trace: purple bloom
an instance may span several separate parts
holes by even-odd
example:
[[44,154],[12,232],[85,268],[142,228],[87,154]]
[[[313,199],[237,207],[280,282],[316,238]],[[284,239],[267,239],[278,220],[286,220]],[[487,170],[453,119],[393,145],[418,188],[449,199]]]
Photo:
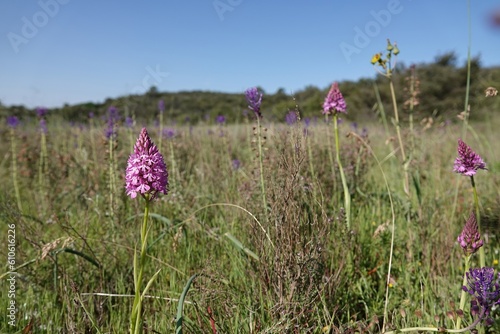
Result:
[[332,85],[327,95],[323,104],[323,111],[322,113],[327,115],[332,114],[338,112],[346,113],[346,103],[344,98],[342,94],[339,89],[337,81]]
[[105,134],[106,138],[109,140],[113,139],[117,135],[116,130],[116,123],[118,122],[119,118],[118,111],[116,107],[112,106],[110,106],[108,110],[107,129],[106,127]]
[[161,114],[162,113],[165,111],[165,104],[163,100],[160,100],[158,103],[158,108]]
[[224,116],[222,115],[218,115],[216,118],[216,123],[222,125],[224,124],[226,120]]
[[137,141],[134,147],[134,152],[129,157],[126,170],[126,187],[127,195],[134,199],[139,193],[148,200],[156,198],[159,193],[168,194],[168,172],[163,157],[156,146],[152,141],[147,132],[146,128],[143,128]]
[[7,119],[7,125],[11,128],[16,128],[19,124],[19,119],[15,116],[8,116]]
[[37,107],[36,109],[36,113],[39,118],[40,116],[40,118],[45,116],[48,112],[47,108],[41,107]]
[[262,118],[262,115],[260,110],[262,101],[263,94],[258,92],[258,90],[255,86],[246,90],[245,93],[249,109],[250,109],[258,116],[256,117]]
[[94,117],[94,112],[89,112],[88,117],[90,118],[88,119],[93,119]]
[[483,242],[480,238],[480,236],[476,219],[474,212],[471,212],[470,216],[465,225],[461,233],[458,237],[457,240],[464,251],[466,255],[470,255],[476,252],[479,248],[483,246]]
[[475,175],[477,170],[480,169],[487,170],[486,165],[482,158],[477,154],[466,144],[460,139],[458,141],[458,156],[455,160],[454,165],[454,171],[467,176],[471,176]]
[[132,117],[127,116],[125,120],[125,125],[129,128],[133,127],[134,123],[134,121]]
[[46,121],[43,117],[42,119],[40,119],[39,123],[41,132],[45,134],[46,134],[48,130],[47,131]]
[[295,111],[289,111],[285,116],[285,120],[288,125],[292,125],[297,122],[298,119],[297,114]]
[[304,117],[304,122],[306,127],[309,127],[311,122],[311,118],[310,117],[306,117],[305,119]]
[[238,170],[241,166],[241,164],[240,160],[236,159],[233,159],[232,162],[232,167],[234,170]]
[[167,129],[163,129],[163,137],[165,137],[169,139],[176,137],[176,131],[174,129],[170,128],[165,128]]
[[494,269],[489,267],[485,267],[483,268],[472,268],[466,273],[467,281],[467,286],[463,286],[462,289],[472,295],[474,299],[471,302],[471,314],[475,316],[479,316],[482,321],[487,325],[491,325],[493,322],[489,315],[493,306],[500,304],[499,298],[500,298],[500,277],[495,278]]

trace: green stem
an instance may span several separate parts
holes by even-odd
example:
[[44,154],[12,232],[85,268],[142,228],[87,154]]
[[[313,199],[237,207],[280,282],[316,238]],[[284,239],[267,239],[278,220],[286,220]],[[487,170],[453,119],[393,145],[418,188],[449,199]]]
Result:
[[[466,274],[469,270],[470,266],[470,260],[471,256],[467,255],[465,258],[464,266],[464,270],[463,281],[462,286],[466,286],[467,282],[467,279]],[[466,299],[467,293],[463,290],[462,289],[460,300],[459,309],[463,311],[465,306]],[[461,325],[462,318],[458,316],[456,324],[455,329],[460,329]]]
[[317,195],[316,186],[315,179],[316,181],[314,166],[313,162],[313,158],[311,144],[311,136],[308,132],[308,134],[306,134],[307,147],[309,163],[310,172],[311,176],[311,180],[313,192],[313,196],[316,201]]
[[258,145],[259,163],[260,173],[261,193],[262,199],[265,219],[267,223],[268,221],[268,209],[266,195],[264,179],[263,156],[263,147],[261,126],[260,121],[260,117],[257,116],[257,137]]
[[158,149],[161,153],[162,147],[163,129],[163,111],[160,111],[159,118],[159,142]]
[[391,94],[393,105],[396,131],[397,135],[402,158],[402,162],[404,167],[404,191],[410,199],[409,181],[407,157],[406,156],[404,147],[401,134],[398,110],[396,96],[393,82],[392,77],[389,77],[389,81]]
[[377,100],[378,109],[379,109],[384,127],[386,133],[386,137],[389,138],[390,137],[389,132],[385,111],[385,109],[382,102],[377,84],[374,81],[374,88]]
[[109,181],[110,211],[110,215],[113,219],[114,215],[114,199],[115,183],[114,176],[115,178],[114,167],[114,154],[113,150],[114,146],[114,142],[113,135],[109,138]]
[[336,111],[333,118],[335,138],[336,154],[336,158],[339,169],[340,174],[344,192],[344,204],[346,212],[346,220],[347,228],[350,229],[351,225],[351,198],[349,190],[344,172],[341,162],[340,153],[339,132],[338,127],[338,116]]
[[[478,231],[481,236],[481,227],[480,210],[478,197],[477,192],[477,190],[473,176],[471,176],[471,184],[473,189],[473,193],[475,210],[475,214],[478,227]],[[479,251],[480,267],[485,267],[485,256],[484,247],[480,247]]]
[[11,128],[10,131],[11,141],[12,163],[12,178],[18,209],[21,213],[22,211],[22,207],[19,188],[18,184],[17,175],[17,152],[15,142],[15,132],[14,128]]
[[146,197],[146,203],[141,230],[141,238],[139,262],[137,264],[137,254],[134,252],[134,283],[135,293],[131,316],[130,333],[135,334],[142,333],[142,316],[141,318],[142,304],[141,292],[142,286],[142,281],[147,251],[147,239],[149,230],[148,225],[148,221],[150,200],[147,194]]

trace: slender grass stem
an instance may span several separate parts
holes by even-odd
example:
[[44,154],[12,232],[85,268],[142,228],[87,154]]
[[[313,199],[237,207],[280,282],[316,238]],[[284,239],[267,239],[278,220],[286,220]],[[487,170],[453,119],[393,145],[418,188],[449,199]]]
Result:
[[19,211],[22,212],[22,206],[19,188],[17,174],[17,154],[15,138],[15,131],[13,127],[10,130],[11,144],[12,166],[12,180],[16,199],[18,208]]
[[411,195],[409,187],[409,178],[408,163],[402,138],[400,127],[399,115],[396,97],[394,86],[393,82],[392,77],[389,77],[389,83],[391,94],[393,104],[395,123],[396,131],[399,145],[401,153],[402,161],[404,168],[404,191],[406,195],[407,195],[409,199]]

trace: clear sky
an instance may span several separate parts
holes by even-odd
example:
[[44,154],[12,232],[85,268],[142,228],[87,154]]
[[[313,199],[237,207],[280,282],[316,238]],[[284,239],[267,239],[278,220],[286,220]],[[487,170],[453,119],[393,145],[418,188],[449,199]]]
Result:
[[[163,0],[105,0],[42,0],[38,1],[2,0],[0,4],[0,100],[4,105],[23,104],[29,107],[42,106],[53,107],[89,101],[102,102],[105,98],[144,92],[154,84],[161,91],[200,90],[243,92],[247,87],[259,85],[267,92],[274,92],[281,87],[290,94],[309,85],[325,88],[333,81],[375,76],[370,61],[372,54],[385,50],[387,38],[396,41],[401,51],[398,60],[408,64],[431,61],[439,54],[455,50],[462,64],[466,58],[468,41],[467,0],[309,0]],[[484,66],[500,65],[500,28],[491,25],[492,12],[500,10],[499,0],[471,0],[472,40],[472,56],[480,55]]]

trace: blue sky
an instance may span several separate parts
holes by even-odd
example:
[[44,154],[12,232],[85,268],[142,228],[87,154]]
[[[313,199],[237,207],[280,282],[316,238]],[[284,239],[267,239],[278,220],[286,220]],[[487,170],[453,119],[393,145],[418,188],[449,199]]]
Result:
[[[34,1],[2,0],[0,4],[0,101],[5,105],[22,104],[29,107],[42,106],[53,107],[89,101],[100,102],[107,98],[146,91],[153,84],[161,91],[200,90],[243,92],[247,87],[259,85],[267,92],[274,92],[281,87],[290,94],[309,85],[325,88],[333,81],[373,77],[375,73],[369,61],[374,53],[385,50],[387,37],[397,42],[401,52],[397,59],[407,64],[431,61],[439,54],[455,50],[461,63],[466,59],[468,37],[466,0],[385,0],[359,1],[295,0],[284,1],[244,0],[172,0],[168,1],[96,0],[46,0]],[[493,28],[488,18],[494,10],[500,10],[500,2],[496,0],[471,0],[472,40],[472,55],[480,55],[484,66],[500,65],[500,28]]]

